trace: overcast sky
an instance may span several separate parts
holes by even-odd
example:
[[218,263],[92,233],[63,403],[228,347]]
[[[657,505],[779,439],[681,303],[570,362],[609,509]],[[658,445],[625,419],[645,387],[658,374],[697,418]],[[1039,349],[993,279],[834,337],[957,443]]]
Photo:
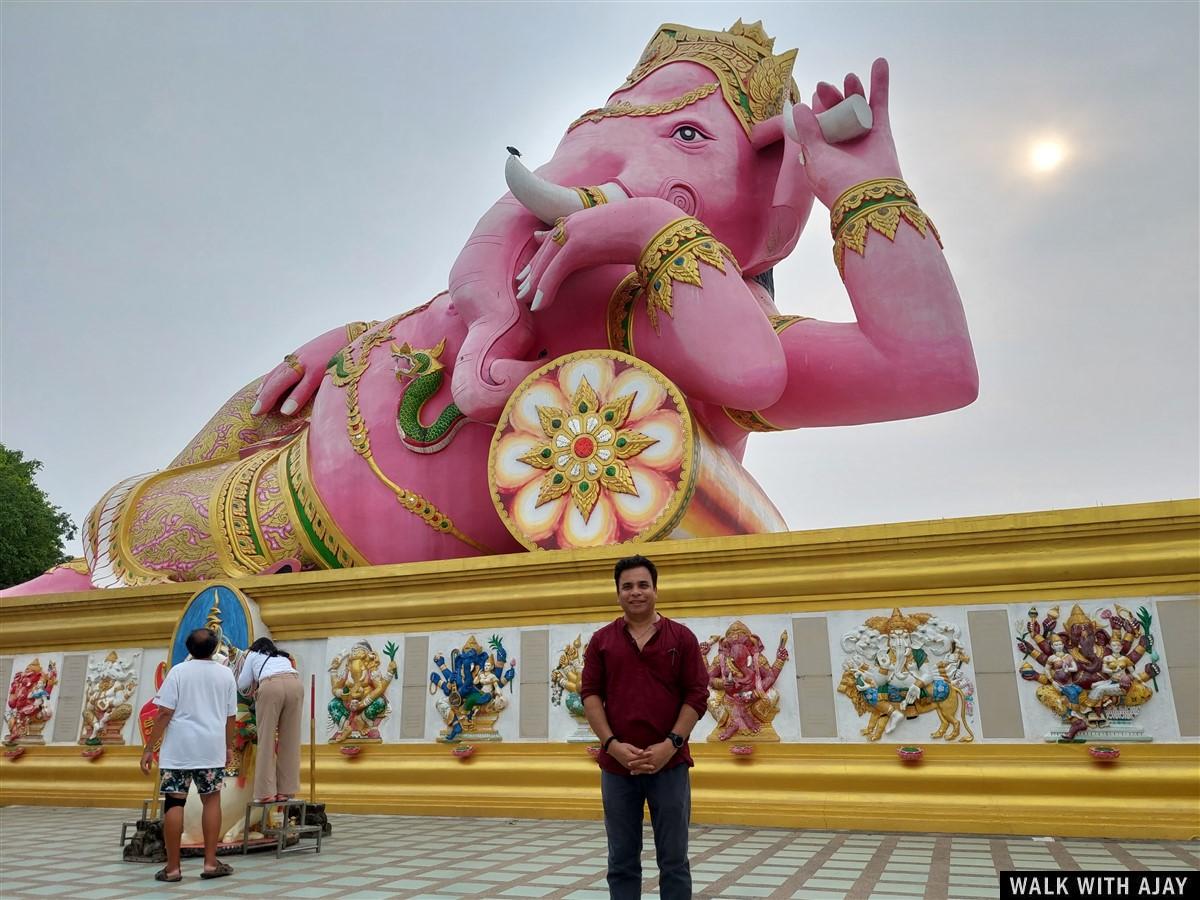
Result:
[[[795,76],[804,94],[885,54],[892,63],[892,121],[905,176],[940,229],[965,306],[980,370],[980,398],[965,410],[915,421],[753,436],[746,463],[795,529],[1122,503],[1200,496],[1198,465],[1198,30],[1197,3],[985,4],[615,4],[3,3],[1,441],[45,462],[39,483],[77,522],[118,479],[164,466],[226,397],[306,340],[348,320],[385,318],[444,290],[450,265],[482,212],[503,192],[504,145],[518,145],[532,166],[548,159],[567,124],[621,83],[660,22],[717,28],[761,18],[779,50],[799,47]],[[817,210],[794,255],[775,270],[780,310],[841,321],[853,316],[833,265],[824,211]],[[1033,172],[1029,147],[1043,138],[1062,142],[1068,155],[1054,172]]]

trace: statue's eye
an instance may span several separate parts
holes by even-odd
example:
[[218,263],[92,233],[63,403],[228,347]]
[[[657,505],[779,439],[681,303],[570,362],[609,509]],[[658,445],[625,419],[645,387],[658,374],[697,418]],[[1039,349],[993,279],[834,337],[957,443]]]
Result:
[[682,141],[690,143],[706,140],[706,136],[701,133],[697,128],[689,125],[682,125],[676,129],[672,136]]

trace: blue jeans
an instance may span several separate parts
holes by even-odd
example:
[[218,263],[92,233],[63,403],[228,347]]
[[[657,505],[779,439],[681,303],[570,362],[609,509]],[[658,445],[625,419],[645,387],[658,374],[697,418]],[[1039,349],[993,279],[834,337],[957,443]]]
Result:
[[688,856],[688,830],[690,819],[690,783],[686,764],[650,775],[622,776],[601,771],[601,786],[608,845],[608,881],[611,900],[637,900],[641,895],[641,859],[644,807],[648,802],[660,876],[660,900],[691,900],[692,886]]

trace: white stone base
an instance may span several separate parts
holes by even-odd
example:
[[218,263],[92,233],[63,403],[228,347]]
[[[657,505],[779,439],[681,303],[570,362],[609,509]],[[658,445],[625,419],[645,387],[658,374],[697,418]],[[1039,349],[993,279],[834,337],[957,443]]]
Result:
[[[1073,742],[1091,742],[1108,743],[1131,742],[1153,742],[1153,737],[1146,734],[1142,728],[1123,723],[1112,723],[1099,728],[1088,728],[1076,734]],[[1064,739],[1069,729],[1066,725],[1053,729],[1043,737],[1046,742],[1058,742]]]

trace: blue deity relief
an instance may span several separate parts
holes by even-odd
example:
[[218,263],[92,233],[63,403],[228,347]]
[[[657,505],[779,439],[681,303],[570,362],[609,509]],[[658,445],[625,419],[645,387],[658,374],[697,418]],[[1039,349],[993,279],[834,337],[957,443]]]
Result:
[[510,660],[500,637],[495,635],[487,642],[491,652],[483,649],[472,635],[461,649],[452,649],[449,666],[441,653],[434,654],[433,661],[436,668],[430,675],[429,693],[434,696],[441,692],[434,704],[446,725],[439,736],[439,741],[454,742],[468,737],[478,740],[497,741],[501,739],[495,731],[495,721],[509,703],[500,690],[507,686],[511,692],[516,673],[516,659]]

